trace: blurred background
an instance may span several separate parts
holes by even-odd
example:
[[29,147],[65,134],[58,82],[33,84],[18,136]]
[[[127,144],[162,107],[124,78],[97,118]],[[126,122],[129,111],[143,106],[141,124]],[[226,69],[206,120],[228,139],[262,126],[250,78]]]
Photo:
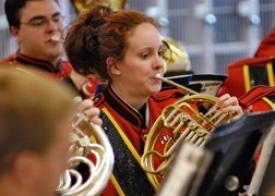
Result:
[[[275,0],[128,0],[125,9],[133,9],[141,11],[158,19],[162,26],[161,31],[162,35],[174,39],[189,56],[191,63],[191,68],[194,73],[203,73],[226,74],[226,68],[228,64],[245,57],[249,57],[253,55],[261,40],[265,36],[275,27]],[[4,0],[0,0],[0,41],[1,45],[0,50],[0,58],[3,58],[10,54],[15,52],[17,48],[15,41],[11,38],[4,13]],[[77,15],[71,0],[59,0],[63,14],[66,16],[65,23],[69,24]]]

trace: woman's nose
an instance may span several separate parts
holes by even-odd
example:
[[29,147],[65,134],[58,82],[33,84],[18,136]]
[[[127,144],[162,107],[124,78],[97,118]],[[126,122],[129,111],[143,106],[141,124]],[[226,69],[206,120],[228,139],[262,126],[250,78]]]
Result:
[[164,60],[163,60],[162,56],[156,55],[154,63],[154,68],[159,69],[160,69],[164,68],[165,64]]

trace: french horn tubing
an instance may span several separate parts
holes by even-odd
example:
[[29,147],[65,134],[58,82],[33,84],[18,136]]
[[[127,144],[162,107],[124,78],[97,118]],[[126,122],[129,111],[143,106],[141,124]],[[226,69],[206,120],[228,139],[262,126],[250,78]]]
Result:
[[147,135],[143,155],[141,158],[141,165],[144,171],[145,171],[150,182],[156,191],[159,190],[160,186],[171,160],[171,158],[179,146],[183,141],[191,143],[197,146],[203,146],[206,140],[211,137],[211,133],[215,128],[219,124],[227,122],[232,119],[232,115],[226,112],[226,113],[216,109],[215,106],[217,98],[213,96],[199,93],[193,90],[165,78],[159,74],[155,77],[187,92],[188,94],[165,108],[157,119]]
[[[108,182],[113,169],[114,161],[114,154],[110,143],[104,131],[100,126],[90,123],[86,118],[84,114],[80,113],[75,116],[72,125],[72,129],[71,140],[72,144],[69,150],[70,154],[70,157],[68,161],[70,167],[64,172],[60,179],[60,182],[56,190],[59,194],[64,195],[70,196],[74,195],[79,196],[91,196],[100,195],[104,189]],[[84,164],[89,170],[89,176],[84,178],[82,174],[76,169],[80,164]],[[90,160],[91,156],[93,161]]]

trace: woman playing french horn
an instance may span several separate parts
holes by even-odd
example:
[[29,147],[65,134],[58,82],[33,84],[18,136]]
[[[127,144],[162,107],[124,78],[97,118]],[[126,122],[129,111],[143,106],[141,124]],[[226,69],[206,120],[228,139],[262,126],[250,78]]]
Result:
[[[107,133],[115,151],[115,162],[114,171],[110,181],[103,195],[153,195],[156,190],[150,185],[145,173],[140,166],[140,161],[148,132],[165,107],[189,93],[181,89],[173,89],[161,91],[162,85],[162,81],[155,76],[158,74],[163,75],[165,66],[165,62],[163,55],[166,49],[163,44],[159,30],[159,24],[153,19],[140,12],[128,10],[113,11],[109,8],[100,3],[92,5],[94,6],[84,11],[73,23],[65,41],[65,47],[66,53],[75,70],[84,75],[95,74],[99,79],[108,83],[107,87],[103,93],[99,93],[95,99],[95,103],[102,111],[103,126]],[[241,107],[238,104],[237,99],[226,94],[218,98],[215,107],[225,113],[229,112],[233,115],[238,115],[242,113]],[[163,136],[159,144],[158,148],[162,148],[167,139]]]

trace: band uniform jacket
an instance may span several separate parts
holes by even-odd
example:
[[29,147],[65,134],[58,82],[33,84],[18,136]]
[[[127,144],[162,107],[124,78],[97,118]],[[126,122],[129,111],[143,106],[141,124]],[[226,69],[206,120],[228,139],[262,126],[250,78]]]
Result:
[[[109,183],[103,193],[103,195],[153,195],[152,188],[149,184],[145,174],[140,166],[140,158],[143,153],[144,144],[148,133],[153,124],[159,116],[164,108],[185,95],[185,94],[182,90],[172,89],[162,91],[150,97],[142,109],[138,111],[132,108],[116,95],[116,94],[109,85],[103,92],[98,94],[95,98],[95,105],[101,109],[105,117],[102,117],[103,121],[103,129],[106,130],[110,129],[107,134],[114,149],[115,153],[115,165],[113,174]],[[165,134],[159,139],[163,141],[158,142],[161,146],[162,142],[167,140],[167,136]],[[138,165],[133,170],[130,166],[134,163]],[[126,152],[125,151],[132,152],[125,157]],[[110,140],[110,134],[112,134],[117,136],[111,136]],[[131,156],[134,161],[131,163]],[[112,137],[116,138],[112,141]],[[115,127],[112,129],[109,127]],[[138,171],[132,171],[134,170],[140,170]]]

